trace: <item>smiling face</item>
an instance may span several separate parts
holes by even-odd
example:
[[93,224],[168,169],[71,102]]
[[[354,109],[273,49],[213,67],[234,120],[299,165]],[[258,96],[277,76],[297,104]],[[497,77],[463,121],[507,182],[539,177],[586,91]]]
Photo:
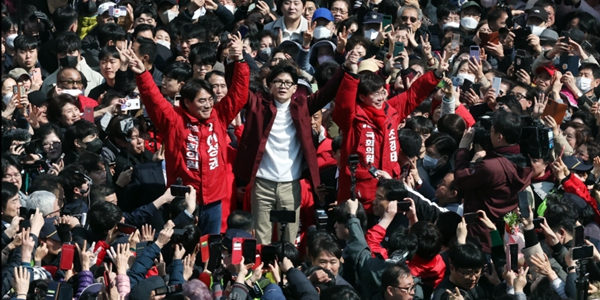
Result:
[[203,89],[201,89],[196,96],[196,98],[191,101],[188,99],[184,99],[185,104],[189,113],[195,117],[201,120],[209,118],[213,108],[214,100],[211,94]]
[[11,219],[19,215],[20,211],[21,204],[19,199],[19,195],[17,193],[13,198],[9,199],[6,205],[6,208],[2,211],[2,215],[7,219]]
[[21,174],[17,168],[13,166],[8,166],[4,175],[2,179],[3,182],[8,182],[13,184],[19,189],[21,188],[22,184],[22,178]]
[[81,119],[80,112],[80,111],[78,107],[70,103],[68,103],[62,108],[61,119],[61,123],[64,125],[69,126]]
[[383,107],[383,103],[386,101],[387,97],[387,91],[385,87],[381,87],[377,92],[373,92],[367,95],[359,95],[359,99],[366,105],[375,107],[376,109],[380,109]]

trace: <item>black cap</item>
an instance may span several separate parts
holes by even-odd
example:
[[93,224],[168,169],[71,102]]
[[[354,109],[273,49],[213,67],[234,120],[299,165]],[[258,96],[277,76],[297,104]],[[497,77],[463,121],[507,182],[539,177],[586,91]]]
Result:
[[530,18],[534,17],[542,20],[545,22],[549,21],[548,20],[548,15],[544,8],[542,7],[535,7],[535,6],[529,10],[527,17]]
[[56,227],[54,224],[54,219],[52,218],[45,218],[44,220],[44,224],[40,232],[40,238],[44,239],[48,239],[49,238],[57,242],[61,242],[60,237],[58,236]]
[[44,93],[40,91],[33,91],[28,94],[28,99],[31,104],[38,107],[42,106],[46,104],[47,104],[47,99],[48,99]]
[[563,161],[567,168],[572,171],[587,172],[591,171],[593,169],[593,165],[585,164],[583,160],[574,156],[567,156],[562,158]]
[[370,12],[366,14],[363,20],[363,24],[379,24],[383,22],[383,14],[378,13],[374,12]]

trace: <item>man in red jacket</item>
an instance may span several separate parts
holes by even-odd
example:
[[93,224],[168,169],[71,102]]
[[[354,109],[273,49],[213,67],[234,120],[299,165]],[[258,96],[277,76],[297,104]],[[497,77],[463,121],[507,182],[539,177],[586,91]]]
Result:
[[[333,120],[339,127],[343,135],[343,145],[341,150],[338,201],[344,201],[350,198],[350,172],[348,168],[348,156],[355,153],[360,157],[356,173],[356,196],[361,202],[367,211],[372,214],[371,204],[375,196],[378,180],[369,172],[370,168],[387,172],[392,178],[398,179],[402,171],[398,161],[400,149],[397,134],[399,124],[423,101],[431,94],[442,78],[444,72],[448,67],[446,60],[442,59],[437,70],[433,72],[429,72],[418,78],[407,91],[387,100],[387,93],[384,80],[374,73],[368,71],[360,75],[346,74],[338,91],[335,101],[335,108],[333,112]],[[357,59],[351,52],[347,58],[355,64]]]
[[220,234],[221,218],[221,201],[226,199],[228,186],[227,182],[227,128],[248,100],[249,80],[249,68],[243,59],[241,37],[233,36],[229,46],[229,61],[235,61],[232,85],[227,94],[219,103],[215,104],[215,95],[209,83],[205,80],[193,79],[185,83],[181,90],[180,107],[173,107],[161,94],[152,77],[132,51],[128,51],[131,69],[135,74],[141,98],[151,119],[158,130],[162,133],[167,173],[167,185],[173,185],[179,177],[183,184],[193,186],[197,192],[197,202],[200,207],[199,226],[204,234]]

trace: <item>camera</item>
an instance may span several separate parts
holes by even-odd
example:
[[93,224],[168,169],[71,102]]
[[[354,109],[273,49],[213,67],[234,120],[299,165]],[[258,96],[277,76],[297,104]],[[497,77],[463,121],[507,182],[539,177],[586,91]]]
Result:
[[494,117],[494,113],[489,113],[480,117],[477,122],[473,127],[474,131],[473,143],[480,145],[484,149],[492,149],[493,147],[491,141],[491,128],[493,124]]
[[523,117],[523,121],[525,125],[522,129],[519,144],[521,148],[521,152],[525,157],[530,156],[533,158],[543,158],[548,156],[554,148],[554,137],[552,129],[544,126],[538,119],[533,119],[530,117]]
[[321,209],[316,209],[315,212],[315,217],[316,225],[318,229],[326,228],[326,227],[328,223],[328,216],[325,210]]

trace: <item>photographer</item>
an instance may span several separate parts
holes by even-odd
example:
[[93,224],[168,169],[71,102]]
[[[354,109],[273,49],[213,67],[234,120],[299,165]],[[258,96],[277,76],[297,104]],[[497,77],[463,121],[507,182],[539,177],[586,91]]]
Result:
[[[507,213],[515,209],[517,205],[517,192],[521,191],[531,183],[532,170],[526,167],[526,159],[520,152],[519,140],[522,126],[520,116],[515,114],[499,111],[496,115],[490,131],[491,144],[494,149],[486,149],[485,155],[481,161],[472,160],[469,152],[472,146],[474,137],[474,129],[472,128],[466,131],[456,153],[455,177],[454,182],[457,187],[464,197],[464,212],[469,213],[484,210],[493,223]],[[469,227],[471,234],[480,237],[485,251],[489,253],[490,249],[486,232],[480,223]]]

